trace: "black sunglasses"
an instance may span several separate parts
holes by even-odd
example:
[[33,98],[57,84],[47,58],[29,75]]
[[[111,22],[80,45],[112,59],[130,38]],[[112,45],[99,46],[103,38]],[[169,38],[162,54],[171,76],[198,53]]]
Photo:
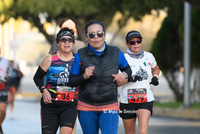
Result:
[[[94,32],[92,33],[87,34],[87,36],[91,39],[95,37],[95,33]],[[97,31],[97,35],[100,39],[102,36],[103,38],[104,32],[100,31],[98,33]]]
[[67,40],[68,42],[69,43],[73,43],[74,42],[72,38],[63,38],[59,39],[59,41],[65,43]]
[[135,45],[136,43],[139,44],[141,43],[141,40],[136,40],[138,41],[130,41],[129,44],[131,45]]

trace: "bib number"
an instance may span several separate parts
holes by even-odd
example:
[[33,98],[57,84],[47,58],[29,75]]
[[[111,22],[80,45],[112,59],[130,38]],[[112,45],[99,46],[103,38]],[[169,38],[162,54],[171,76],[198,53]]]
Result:
[[5,88],[5,84],[4,83],[0,83],[0,90],[3,90]]
[[131,103],[145,103],[147,100],[147,92],[145,88],[140,88],[136,89],[128,89],[128,102]]
[[73,88],[65,86],[57,86],[57,96],[56,100],[65,101],[73,101],[75,94],[75,88]]

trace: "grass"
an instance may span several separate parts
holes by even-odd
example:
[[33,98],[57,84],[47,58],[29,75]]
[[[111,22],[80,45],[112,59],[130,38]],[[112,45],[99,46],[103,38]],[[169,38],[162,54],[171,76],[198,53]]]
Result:
[[[183,102],[164,102],[160,103],[158,102],[154,102],[154,107],[167,108],[179,108],[184,105]],[[192,103],[190,107],[186,108],[188,109],[195,110],[200,110],[200,103]]]

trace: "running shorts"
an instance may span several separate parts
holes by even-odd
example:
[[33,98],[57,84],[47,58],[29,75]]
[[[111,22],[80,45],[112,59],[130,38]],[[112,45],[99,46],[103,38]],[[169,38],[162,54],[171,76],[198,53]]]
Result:
[[76,100],[72,102],[58,101],[51,101],[53,102],[49,104],[45,104],[43,101],[43,98],[41,98],[41,116],[42,132],[43,134],[56,133],[57,130],[59,126],[62,127],[64,126],[73,128],[76,120],[77,114],[77,100]]
[[138,109],[146,109],[150,111],[152,116],[153,111],[153,101],[150,102],[142,103],[131,103],[127,104],[123,103],[120,103],[120,109],[119,114],[122,119],[129,119],[136,118],[137,116],[136,114]]
[[0,103],[4,103],[8,104],[8,98],[7,100],[8,96],[7,95],[5,96],[0,96]]

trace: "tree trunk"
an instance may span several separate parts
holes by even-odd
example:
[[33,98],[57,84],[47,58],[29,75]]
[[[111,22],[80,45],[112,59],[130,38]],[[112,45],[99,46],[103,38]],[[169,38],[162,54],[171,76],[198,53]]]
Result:
[[181,72],[177,71],[173,72],[167,71],[168,72],[163,72],[164,75],[169,83],[170,88],[172,89],[175,95],[175,100],[178,102],[182,102],[183,100],[183,76]]

